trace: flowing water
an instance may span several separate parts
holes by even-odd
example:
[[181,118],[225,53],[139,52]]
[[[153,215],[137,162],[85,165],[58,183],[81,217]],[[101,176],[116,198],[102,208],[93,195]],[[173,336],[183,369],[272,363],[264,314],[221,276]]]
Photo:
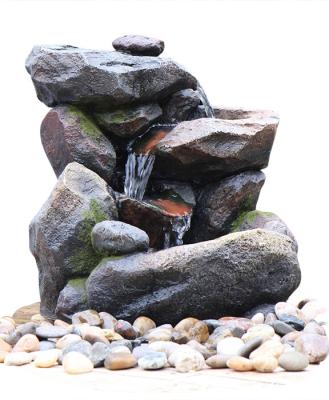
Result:
[[174,246],[182,245],[183,243],[183,238],[186,232],[190,229],[191,221],[191,214],[187,214],[187,215],[176,217],[172,222],[172,231],[174,238]]
[[210,118],[214,118],[215,116],[213,109],[211,106],[209,101],[204,90],[201,85],[198,85],[197,87],[197,91],[198,93],[203,106],[204,106],[205,112],[207,117]]

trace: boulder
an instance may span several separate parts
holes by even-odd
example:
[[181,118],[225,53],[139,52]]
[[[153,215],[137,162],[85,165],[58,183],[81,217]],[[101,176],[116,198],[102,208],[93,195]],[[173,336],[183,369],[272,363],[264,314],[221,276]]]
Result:
[[55,312],[57,317],[71,322],[70,319],[73,314],[80,311],[88,309],[88,302],[86,289],[85,284],[87,278],[75,278],[69,280],[65,286],[61,291],[58,298]]
[[49,198],[30,224],[30,249],[36,260],[39,271],[39,284],[41,300],[41,314],[48,318],[54,318],[58,295],[69,278],[85,276],[99,263],[101,257],[93,249],[91,242],[91,231],[95,224],[104,220],[117,219],[117,209],[111,190],[104,180],[95,173],[80,164],[75,162],[67,165],[54,188]]
[[126,35],[113,40],[112,44],[115,50],[121,51],[130,54],[134,55],[147,56],[159,56],[163,51],[165,46],[163,41],[158,39],[139,35]]
[[256,206],[261,189],[265,181],[265,175],[259,171],[246,171],[234,176],[226,178],[218,182],[209,184],[202,188],[198,193],[196,206],[194,210],[191,227],[188,233],[188,241],[192,243],[213,239],[231,232],[231,223],[244,211],[254,210]]
[[149,245],[149,238],[146,232],[136,227],[120,221],[103,221],[95,225],[91,233],[92,244],[96,252],[105,255],[118,255],[131,253],[139,251],[144,251],[148,249]]
[[194,115],[197,111],[197,108],[200,104],[200,97],[199,93],[195,90],[190,89],[186,89],[177,92],[173,94],[163,108],[163,119],[165,123],[175,123],[193,119]]
[[140,254],[109,260],[104,259],[91,273],[86,283],[88,296],[89,306],[96,310],[109,311],[119,318],[133,320],[140,315],[148,316],[158,324],[169,323],[174,324],[186,317],[191,316],[201,319],[240,314],[258,304],[273,303],[286,299],[299,285],[301,276],[297,258],[292,241],[289,237],[273,232],[258,229],[230,234],[214,240],[195,244],[174,247],[157,252]]
[[180,123],[167,134],[155,147],[156,160],[154,170],[155,175],[174,179],[191,181],[197,184],[214,181],[227,176],[250,169],[258,170],[267,166],[278,123],[278,117],[273,116],[269,117],[229,120],[210,118],[202,118]]
[[232,232],[241,231],[259,228],[280,233],[288,236],[294,241],[296,252],[298,249],[298,244],[293,234],[285,223],[275,214],[271,212],[265,212],[257,210],[253,210],[255,211],[243,212],[232,222],[231,229]]
[[162,114],[162,109],[158,104],[150,103],[150,104],[121,109],[113,111],[108,111],[98,112],[93,115],[100,127],[109,133],[124,138],[130,138],[136,136],[141,133],[144,133]]
[[48,112],[41,125],[41,139],[44,149],[56,175],[59,176],[63,171],[67,164],[75,161],[95,172],[105,180],[109,181],[115,166],[116,160],[116,156],[115,151],[111,143],[103,134],[91,119],[81,110],[74,106],[59,106]]
[[197,80],[183,68],[171,60],[152,57],[134,56],[114,51],[114,52],[83,49],[67,45],[57,46],[35,46],[26,60],[26,68],[31,76],[39,100],[51,107],[60,104],[85,104],[96,106],[106,110],[134,103],[147,103],[163,99],[180,90],[190,88],[195,89],[197,85]]

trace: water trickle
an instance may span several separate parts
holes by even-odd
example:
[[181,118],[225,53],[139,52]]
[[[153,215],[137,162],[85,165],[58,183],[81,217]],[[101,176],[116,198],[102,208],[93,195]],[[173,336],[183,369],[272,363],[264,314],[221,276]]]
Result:
[[197,87],[197,91],[198,93],[203,106],[204,106],[205,112],[207,117],[210,118],[214,118],[215,116],[213,109],[211,106],[206,94],[204,90],[201,85],[198,85]]
[[177,217],[173,220],[172,225],[172,230],[174,238],[174,246],[182,245],[183,243],[183,238],[186,232],[190,229],[191,221],[191,214],[187,214],[187,215]]

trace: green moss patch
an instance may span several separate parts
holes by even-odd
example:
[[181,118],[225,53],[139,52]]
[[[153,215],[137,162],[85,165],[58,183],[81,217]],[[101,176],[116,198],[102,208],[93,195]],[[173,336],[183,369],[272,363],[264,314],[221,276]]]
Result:
[[68,105],[68,112],[69,116],[70,116],[79,123],[82,131],[88,136],[94,139],[100,139],[103,135],[99,128],[97,126],[85,113],[75,106],[70,105],[69,107]]
[[239,230],[240,226],[245,222],[252,224],[258,216],[268,217],[272,217],[274,214],[271,212],[265,212],[257,210],[253,210],[255,211],[247,211],[242,213],[235,219],[231,225],[231,232],[235,232]]

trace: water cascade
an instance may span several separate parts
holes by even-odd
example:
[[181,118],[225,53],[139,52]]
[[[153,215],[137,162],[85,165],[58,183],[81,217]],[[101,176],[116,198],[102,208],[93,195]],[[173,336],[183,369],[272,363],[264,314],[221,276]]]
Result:
[[207,117],[210,118],[214,118],[215,116],[213,109],[211,106],[209,101],[204,90],[200,84],[197,87],[197,91],[198,93],[203,106],[204,106],[205,112]]

